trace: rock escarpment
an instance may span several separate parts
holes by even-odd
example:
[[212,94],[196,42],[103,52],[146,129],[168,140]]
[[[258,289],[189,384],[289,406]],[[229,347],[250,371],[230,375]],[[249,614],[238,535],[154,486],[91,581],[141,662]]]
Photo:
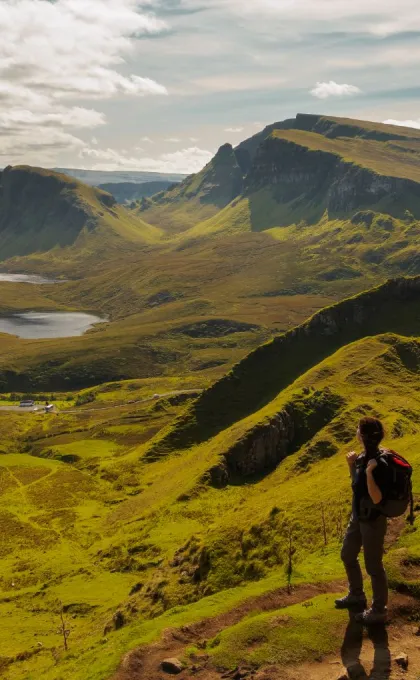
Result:
[[[270,136],[260,147],[245,182],[245,192],[250,195],[257,190],[270,188],[276,201],[280,203],[288,203],[295,201],[308,206],[308,216],[311,216],[311,207],[317,207],[311,219],[316,222],[326,210],[330,217],[352,214],[356,210],[373,207],[385,202],[387,212],[399,216],[404,208],[410,207],[420,215],[420,184],[412,180],[384,175],[345,159],[339,154],[321,150],[314,150],[289,140]],[[285,225],[290,221],[285,218]]]
[[313,437],[316,433],[333,419],[344,405],[344,399],[327,388],[319,391],[306,390],[298,395],[279,412],[270,418],[256,425],[247,434],[224,453],[219,464],[212,467],[208,475],[213,486],[222,487],[230,483],[240,483],[247,479],[265,474],[277,467],[279,463],[298,449]]

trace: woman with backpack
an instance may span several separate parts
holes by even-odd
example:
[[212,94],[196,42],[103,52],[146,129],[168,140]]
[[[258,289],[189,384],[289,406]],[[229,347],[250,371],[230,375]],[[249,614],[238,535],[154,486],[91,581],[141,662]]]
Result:
[[[347,455],[353,490],[352,515],[344,540],[341,555],[347,573],[349,584],[349,594],[343,598],[336,600],[336,606],[341,609],[362,608],[363,612],[356,615],[356,619],[363,624],[368,625],[385,622],[387,614],[388,592],[387,576],[383,565],[384,541],[387,529],[387,517],[381,512],[380,505],[386,498],[391,484],[388,464],[379,447],[384,437],[384,429],[382,424],[377,418],[365,417],[360,420],[356,437],[365,450],[359,455],[353,451]],[[363,546],[366,570],[371,579],[373,595],[372,607],[368,609],[363,584],[363,579],[358,557]]]

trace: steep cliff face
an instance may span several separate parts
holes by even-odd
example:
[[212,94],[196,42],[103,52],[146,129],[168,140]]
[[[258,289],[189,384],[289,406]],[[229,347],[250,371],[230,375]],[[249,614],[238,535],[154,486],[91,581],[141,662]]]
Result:
[[219,148],[218,152],[202,171],[189,177],[178,185],[167,191],[154,196],[154,203],[159,204],[166,204],[181,200],[192,200],[196,199],[202,203],[213,204],[221,208],[225,206],[242,191],[243,183],[243,175],[234,151],[230,144],[225,144]]
[[380,204],[382,209],[399,217],[407,207],[420,217],[420,183],[407,179],[380,174],[369,168],[361,166],[336,153],[311,149],[286,139],[270,136],[260,147],[245,182],[245,191],[250,194],[261,189],[271,188],[273,195],[278,202],[285,203],[296,201],[317,207],[316,220],[326,209],[331,217],[350,213],[362,208],[371,208]]
[[302,374],[344,345],[367,336],[392,332],[410,335],[420,333],[420,277],[404,278],[393,280],[377,288],[320,311],[304,324],[278,337],[254,351],[242,361],[225,377],[206,390],[165,437],[154,445],[154,452],[162,454],[175,448],[182,449],[209,438],[260,409],[274,399],[280,391],[292,383]]
[[142,202],[140,209],[141,217],[150,223],[163,228],[167,231],[181,232],[193,226],[198,222],[209,218],[225,207],[243,191],[243,172],[240,166],[235,152],[229,143],[221,146],[214,158],[199,173],[189,176],[181,183]]
[[99,211],[111,210],[116,200],[110,195],[90,187],[85,187],[76,181],[54,172],[23,166],[5,168],[0,177],[0,259],[40,251],[45,251],[57,246],[72,245],[84,228],[90,231],[95,228]]

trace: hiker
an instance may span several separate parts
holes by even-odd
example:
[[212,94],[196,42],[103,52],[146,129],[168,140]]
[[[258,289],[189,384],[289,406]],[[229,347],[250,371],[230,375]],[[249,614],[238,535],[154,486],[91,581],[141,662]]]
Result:
[[[347,462],[349,466],[353,491],[352,514],[342,547],[341,558],[345,566],[349,582],[349,591],[348,595],[336,601],[336,607],[340,609],[360,608],[364,611],[356,615],[356,620],[366,625],[381,623],[385,623],[387,614],[388,592],[387,576],[383,565],[384,541],[387,529],[387,517],[381,512],[380,505],[386,498],[391,483],[388,465],[379,448],[384,436],[383,424],[376,418],[366,417],[360,420],[357,432],[357,439],[364,448],[364,452],[359,455],[353,451],[347,455]],[[363,546],[366,570],[371,579],[373,594],[372,608],[367,609],[367,602],[363,586],[363,579],[358,557]]]

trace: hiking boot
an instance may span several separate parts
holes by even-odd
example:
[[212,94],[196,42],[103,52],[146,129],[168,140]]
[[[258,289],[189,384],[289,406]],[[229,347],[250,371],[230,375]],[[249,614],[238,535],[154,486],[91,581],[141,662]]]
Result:
[[377,611],[371,608],[355,616],[355,620],[359,623],[361,623],[367,626],[371,625],[375,625],[384,624],[387,622],[387,608],[383,611]]
[[364,594],[358,595],[354,595],[349,593],[349,594],[342,598],[335,600],[335,605],[337,609],[349,609],[358,608],[365,609],[367,604],[366,596]]

